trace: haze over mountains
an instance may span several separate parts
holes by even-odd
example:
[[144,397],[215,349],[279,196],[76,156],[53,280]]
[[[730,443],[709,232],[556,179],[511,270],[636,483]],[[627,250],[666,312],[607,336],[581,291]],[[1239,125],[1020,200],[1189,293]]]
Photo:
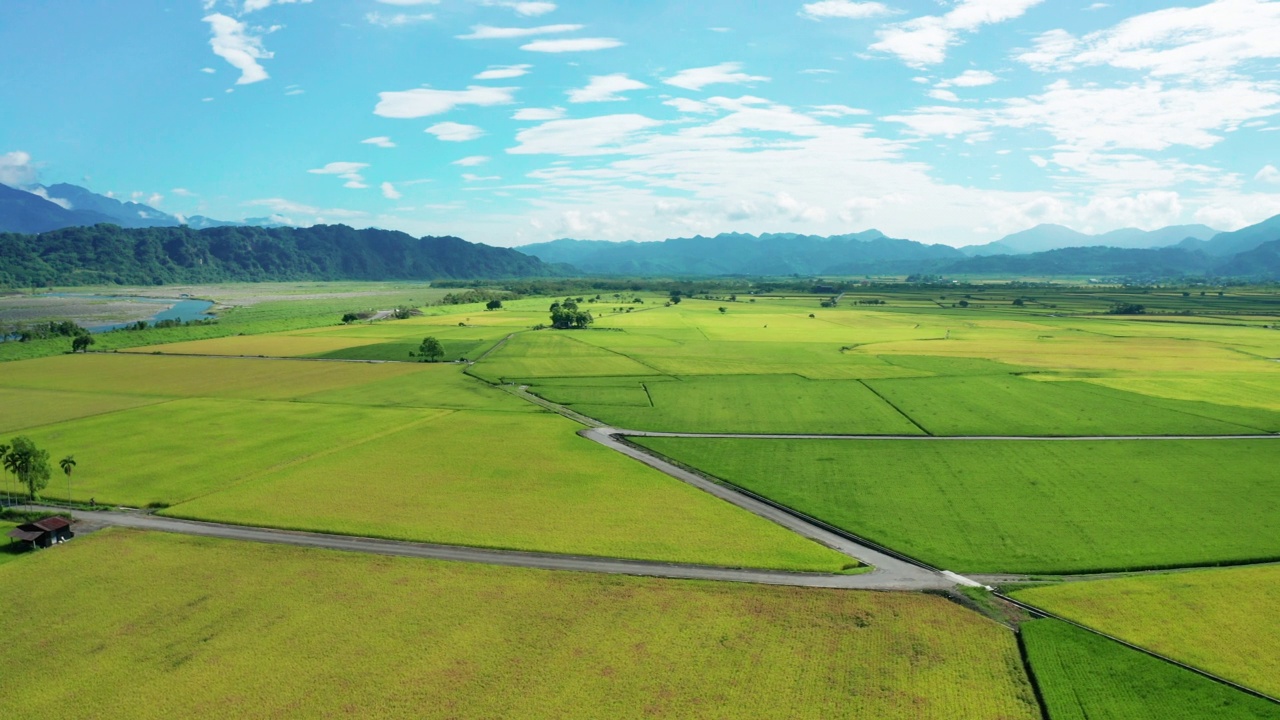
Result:
[[[0,231],[22,235],[0,235],[0,277],[11,283],[184,282],[199,279],[412,279],[533,276],[576,274],[626,276],[834,276],[930,274],[1162,278],[1184,276],[1232,276],[1267,278],[1280,276],[1280,216],[1234,232],[1218,232],[1204,225],[1181,225],[1146,231],[1131,227],[1093,236],[1058,225],[1040,225],[985,245],[960,248],[890,237],[877,230],[826,237],[786,233],[756,235],[732,233],[648,242],[620,242],[564,239],[507,250],[469,243],[457,238],[415,238],[403,233],[332,226],[295,230],[279,223],[280,218],[256,218],[237,223],[171,215],[142,203],[120,201],[68,183],[17,189],[0,184]],[[171,233],[121,232],[121,228],[132,231],[168,229]],[[213,234],[194,232],[213,229],[244,230]],[[263,228],[282,230],[271,233],[248,232]]]

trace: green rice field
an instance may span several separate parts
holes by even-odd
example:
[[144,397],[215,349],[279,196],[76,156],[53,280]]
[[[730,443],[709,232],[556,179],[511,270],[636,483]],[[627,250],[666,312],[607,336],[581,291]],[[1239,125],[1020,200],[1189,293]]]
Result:
[[1280,718],[1280,706],[1245,693],[1062,622],[1045,619],[1022,624],[1021,632],[1027,655],[1051,720],[1199,720],[1203,718],[1257,720]]
[[[756,717],[823,718],[852,716],[910,720],[963,717],[1031,720],[1040,717],[1011,632],[940,598],[921,595],[810,590],[578,574],[383,557],[110,529],[0,568],[0,624],[5,630],[0,717],[57,716],[74,707],[76,717],[184,718],[369,716],[397,718],[511,717],[532,718]],[[33,621],[31,607],[45,610]]]
[[1280,655],[1280,564],[1149,575],[1045,586],[1013,592],[1017,598],[1074,621],[1276,697],[1280,697],[1280,676],[1276,671]]
[[962,572],[1063,573],[1254,562],[1280,558],[1280,536],[1273,531],[1280,512],[1280,487],[1273,479],[1280,456],[1280,440],[1040,441],[902,441],[634,438],[639,444],[781,503],[939,567]]

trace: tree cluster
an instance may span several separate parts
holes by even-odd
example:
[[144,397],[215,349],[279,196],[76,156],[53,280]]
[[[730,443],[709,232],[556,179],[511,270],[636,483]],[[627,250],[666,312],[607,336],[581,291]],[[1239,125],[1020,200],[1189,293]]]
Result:
[[580,310],[576,301],[570,298],[562,302],[553,303],[550,308],[552,327],[557,329],[586,328],[594,322],[593,316],[588,312]]

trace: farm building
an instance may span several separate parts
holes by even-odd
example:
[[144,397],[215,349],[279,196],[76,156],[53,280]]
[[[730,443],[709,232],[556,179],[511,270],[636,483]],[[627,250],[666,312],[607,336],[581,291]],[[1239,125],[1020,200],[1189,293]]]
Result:
[[33,548],[46,548],[58,543],[64,542],[75,535],[70,529],[71,523],[65,518],[54,516],[34,522],[23,524],[7,533],[10,538],[23,542],[29,543]]

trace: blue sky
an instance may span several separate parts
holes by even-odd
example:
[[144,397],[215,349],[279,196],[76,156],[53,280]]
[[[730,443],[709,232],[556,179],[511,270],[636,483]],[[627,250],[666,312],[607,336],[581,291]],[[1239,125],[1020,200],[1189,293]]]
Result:
[[150,203],[169,213],[230,219],[277,214],[299,224],[339,222],[514,245],[560,238],[646,240],[729,231],[840,234],[874,227],[894,236],[958,245],[985,242],[1044,221],[1091,231],[1197,222],[1231,230],[1280,212],[1280,1],[1228,0],[1183,5],[1147,1],[1032,0],[738,1],[498,0],[7,0],[0,12],[0,159],[0,183],[68,182]]

